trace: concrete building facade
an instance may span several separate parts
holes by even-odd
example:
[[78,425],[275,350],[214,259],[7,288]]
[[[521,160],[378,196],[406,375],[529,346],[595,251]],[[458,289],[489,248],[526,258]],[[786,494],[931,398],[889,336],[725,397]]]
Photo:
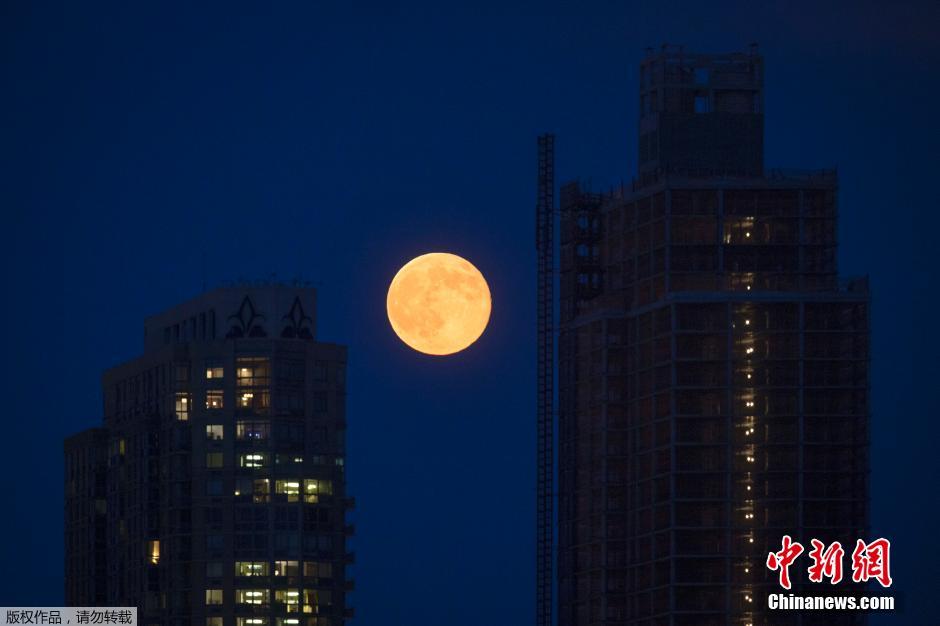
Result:
[[[835,171],[770,171],[763,166],[763,62],[756,50],[726,55],[689,54],[666,46],[641,63],[640,168],[632,188],[597,195],[572,182],[561,189],[559,385],[558,624],[564,626],[629,624],[662,625],[737,625],[860,622],[858,614],[768,613],[766,594],[783,591],[764,562],[786,534],[808,546],[811,538],[841,543],[848,553],[868,528],[868,394],[869,298],[866,279],[841,280],[836,265],[837,178]],[[848,582],[834,586],[809,583],[803,561],[790,569],[796,594],[818,595],[859,592]]]
[[353,613],[345,601],[352,584],[345,571],[352,558],[345,543],[353,528],[345,523],[345,512],[354,504],[345,487],[345,347],[315,340],[315,290],[278,285],[220,288],[146,320],[143,356],[107,371],[103,376],[104,424],[66,440],[66,602],[70,605],[138,606],[141,624],[228,626],[339,626]]

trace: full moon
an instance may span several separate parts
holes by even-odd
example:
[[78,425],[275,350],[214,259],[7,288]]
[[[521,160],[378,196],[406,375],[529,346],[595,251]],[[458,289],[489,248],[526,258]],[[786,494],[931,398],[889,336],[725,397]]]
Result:
[[392,328],[401,340],[416,351],[433,355],[449,355],[465,349],[479,338],[486,328],[491,310],[491,296],[487,283],[480,271],[464,258],[448,253],[430,253],[416,257],[401,268],[392,280],[387,296],[387,313]]

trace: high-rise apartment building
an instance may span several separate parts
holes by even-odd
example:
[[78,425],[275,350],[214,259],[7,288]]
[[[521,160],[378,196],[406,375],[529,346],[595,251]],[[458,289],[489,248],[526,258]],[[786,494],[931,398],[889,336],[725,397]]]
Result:
[[345,487],[345,347],[315,340],[315,290],[278,285],[220,288],[146,320],[143,356],[107,371],[103,376],[104,424],[69,438],[65,444],[65,478],[66,604],[76,606],[138,606],[140,624],[230,626],[341,626],[352,613],[345,603],[351,584],[345,571],[352,558],[345,545],[352,528],[345,521],[345,511],[353,505]]
[[[630,624],[664,625],[858,623],[860,615],[767,610],[766,594],[779,591],[778,574],[764,566],[769,552],[779,551],[785,533],[808,546],[811,538],[841,542],[849,555],[858,537],[868,539],[869,299],[866,279],[842,281],[836,267],[837,180],[835,171],[780,171],[763,168],[763,62],[756,50],[722,55],[689,54],[667,46],[645,58],[640,69],[639,173],[631,189],[602,194],[590,193],[574,182],[561,189],[559,382],[558,625],[563,626]],[[794,594],[820,595],[856,591],[848,581],[836,586],[808,583],[805,558],[790,568]]]

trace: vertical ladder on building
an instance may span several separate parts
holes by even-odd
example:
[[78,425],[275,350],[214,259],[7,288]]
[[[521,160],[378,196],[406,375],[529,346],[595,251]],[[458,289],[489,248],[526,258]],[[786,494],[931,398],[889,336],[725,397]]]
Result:
[[536,221],[537,279],[537,468],[536,626],[552,626],[553,552],[553,484],[554,370],[554,134],[545,134],[538,137],[538,167]]

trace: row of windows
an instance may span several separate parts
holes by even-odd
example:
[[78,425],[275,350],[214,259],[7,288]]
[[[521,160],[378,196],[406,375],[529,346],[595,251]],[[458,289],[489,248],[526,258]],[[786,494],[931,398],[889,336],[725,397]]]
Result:
[[[237,386],[255,386],[268,384],[271,374],[271,363],[269,357],[236,357],[234,368]],[[305,362],[298,360],[277,360],[275,364],[275,377],[280,381],[302,383],[305,378]],[[204,366],[205,380],[210,381],[219,381],[225,379],[226,373],[225,361],[215,359],[206,361]],[[315,360],[313,366],[313,380],[319,382],[325,382],[329,380],[329,362],[324,360]],[[185,365],[181,364],[177,366],[177,382],[182,383],[189,381],[189,368]],[[342,368],[337,371],[337,382],[342,382]]]
[[[234,567],[235,577],[269,576],[272,571],[275,577],[292,577],[301,576],[309,578],[332,578],[332,563],[315,561],[278,560],[273,562],[273,569],[269,561],[236,561]],[[222,577],[222,562],[212,562],[207,564],[207,577]]]
[[[273,594],[274,603],[283,604],[288,612],[317,613],[320,606],[328,606],[332,604],[331,592],[327,590],[313,589],[281,589],[271,590],[263,588],[253,589],[235,589],[235,603],[250,605],[268,605]],[[205,589],[205,605],[223,605],[223,589]]]
[[[264,388],[240,389],[235,394],[235,407],[240,411],[262,414],[266,414],[271,407],[271,395],[269,390]],[[304,410],[304,395],[302,391],[296,390],[286,390],[277,394],[275,401],[275,407],[279,413],[302,414]],[[174,398],[174,410],[177,419],[181,421],[189,420],[193,404],[190,393],[183,391],[177,391]],[[204,406],[209,411],[219,410],[225,408],[225,393],[221,390],[206,390],[204,398]],[[318,413],[326,413],[328,409],[328,396],[326,392],[319,391],[312,394],[313,404],[313,410]]]
[[[274,481],[274,493],[280,496],[288,502],[298,502],[302,500],[307,503],[319,503],[319,496],[333,495],[333,487],[331,479],[307,479],[278,479]],[[269,502],[271,493],[270,488],[271,479],[265,478],[238,477],[235,483],[234,495],[248,497],[254,502]],[[222,479],[206,480],[206,496],[223,496]]]
[[[265,419],[255,421],[236,421],[236,441],[265,441],[271,437],[271,423]],[[275,423],[276,437],[281,440],[299,442],[304,441],[304,423],[284,422]],[[224,439],[225,429],[223,424],[206,424],[206,439],[210,441],[220,441]]]
[[[256,452],[242,453],[238,455],[238,467],[254,469],[269,467],[272,455],[267,452],[255,451]],[[303,456],[287,453],[277,453],[273,455],[274,463],[279,466],[288,465],[298,465],[302,464],[304,460]],[[210,469],[216,469],[224,467],[224,454],[221,452],[210,452],[206,454],[206,467]]]
[[[324,616],[304,617],[278,617],[272,622],[266,617],[253,616],[249,617],[236,617],[236,626],[269,626],[273,624],[276,626],[330,626],[331,622],[329,618]],[[225,626],[222,616],[214,616],[206,618],[206,626]]]
[[[305,552],[330,552],[333,548],[333,538],[329,535],[320,535],[309,533],[275,533],[274,538],[274,550],[283,551],[293,554],[302,547]],[[236,550],[243,551],[253,550],[264,551],[269,548],[269,539],[272,535],[265,533],[254,534],[234,534],[234,546]],[[207,552],[223,552],[225,545],[223,534],[210,534],[205,536]]]

